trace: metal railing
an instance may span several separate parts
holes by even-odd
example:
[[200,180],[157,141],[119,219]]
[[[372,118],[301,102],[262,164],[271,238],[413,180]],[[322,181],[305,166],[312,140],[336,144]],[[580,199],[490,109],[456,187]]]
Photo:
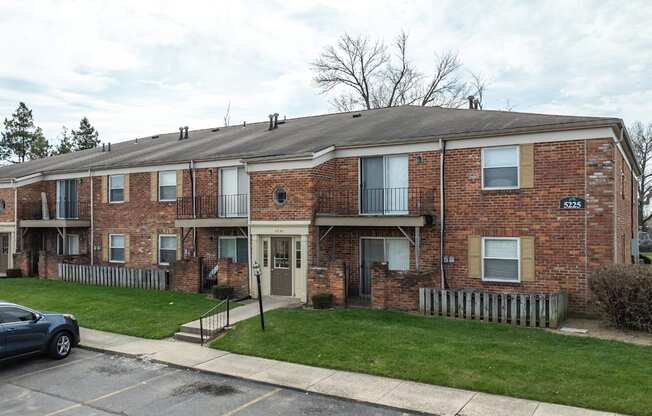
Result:
[[201,258],[200,257],[201,267],[201,273],[202,279],[201,290],[204,292],[210,292],[213,286],[217,284],[217,270],[218,260],[216,255],[208,254]]
[[213,338],[221,331],[229,326],[230,302],[230,298],[227,298],[219,303],[201,316],[199,320],[200,322],[200,332],[201,342],[202,346],[207,341]]
[[237,218],[246,217],[248,213],[248,208],[249,194],[227,194],[225,195],[218,195],[198,196],[194,197],[195,205],[195,209],[193,213],[193,197],[183,197],[177,198],[177,219],[208,218]]
[[434,212],[434,190],[414,187],[406,188],[386,188],[336,189],[319,191],[317,197],[317,214],[338,215],[422,215]]
[[85,199],[58,199],[52,204],[48,202],[47,212],[44,212],[41,201],[32,201],[21,203],[21,219],[31,220],[54,219],[90,219],[90,201]]

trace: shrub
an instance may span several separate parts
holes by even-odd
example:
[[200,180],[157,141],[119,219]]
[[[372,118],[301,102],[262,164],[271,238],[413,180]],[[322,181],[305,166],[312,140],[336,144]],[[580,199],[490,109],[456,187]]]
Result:
[[329,293],[321,293],[312,296],[312,304],[315,309],[324,309],[331,308],[333,304],[333,294]]
[[596,305],[605,316],[619,328],[627,328],[637,330],[652,331],[652,267],[643,265],[611,265],[594,270],[589,279],[589,285],[595,299]]
[[226,285],[216,285],[212,287],[212,293],[214,298],[219,299],[233,298],[234,293],[234,289],[232,286]]
[[11,278],[15,278],[22,277],[22,271],[23,270],[14,268],[15,269],[7,269],[6,273],[6,277]]
[[644,264],[652,264],[652,259],[648,253],[644,254],[640,253],[639,256],[640,262]]

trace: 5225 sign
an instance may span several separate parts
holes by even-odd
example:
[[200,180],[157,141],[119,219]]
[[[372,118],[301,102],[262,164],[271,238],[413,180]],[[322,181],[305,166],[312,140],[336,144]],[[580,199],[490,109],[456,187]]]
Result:
[[585,208],[585,201],[583,198],[573,197],[565,197],[567,198],[562,198],[560,201],[560,209],[572,210],[583,209]]

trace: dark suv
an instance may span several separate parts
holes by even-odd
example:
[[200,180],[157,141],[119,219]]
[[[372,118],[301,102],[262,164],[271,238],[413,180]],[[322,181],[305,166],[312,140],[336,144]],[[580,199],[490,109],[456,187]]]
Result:
[[44,352],[56,359],[61,359],[68,356],[72,348],[78,344],[80,339],[78,322],[73,315],[50,313],[41,313],[16,304],[0,301],[0,360],[23,355]]

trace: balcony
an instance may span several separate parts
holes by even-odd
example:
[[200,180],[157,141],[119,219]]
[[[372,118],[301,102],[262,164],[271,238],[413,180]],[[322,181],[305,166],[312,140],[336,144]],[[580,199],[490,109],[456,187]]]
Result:
[[176,227],[227,227],[234,226],[239,227],[247,225],[248,208],[249,198],[249,194],[229,194],[227,195],[214,195],[190,197],[183,197],[177,198],[177,202]]
[[21,212],[21,217],[20,226],[25,228],[58,227],[86,227],[90,226],[90,200],[69,199],[59,199],[53,205],[48,203],[48,206],[44,209],[42,201],[31,201],[20,204]]
[[324,190],[317,193],[316,225],[371,226],[392,226],[396,225],[419,226],[427,224],[426,217],[434,214],[434,190],[415,187],[403,188],[345,189]]

